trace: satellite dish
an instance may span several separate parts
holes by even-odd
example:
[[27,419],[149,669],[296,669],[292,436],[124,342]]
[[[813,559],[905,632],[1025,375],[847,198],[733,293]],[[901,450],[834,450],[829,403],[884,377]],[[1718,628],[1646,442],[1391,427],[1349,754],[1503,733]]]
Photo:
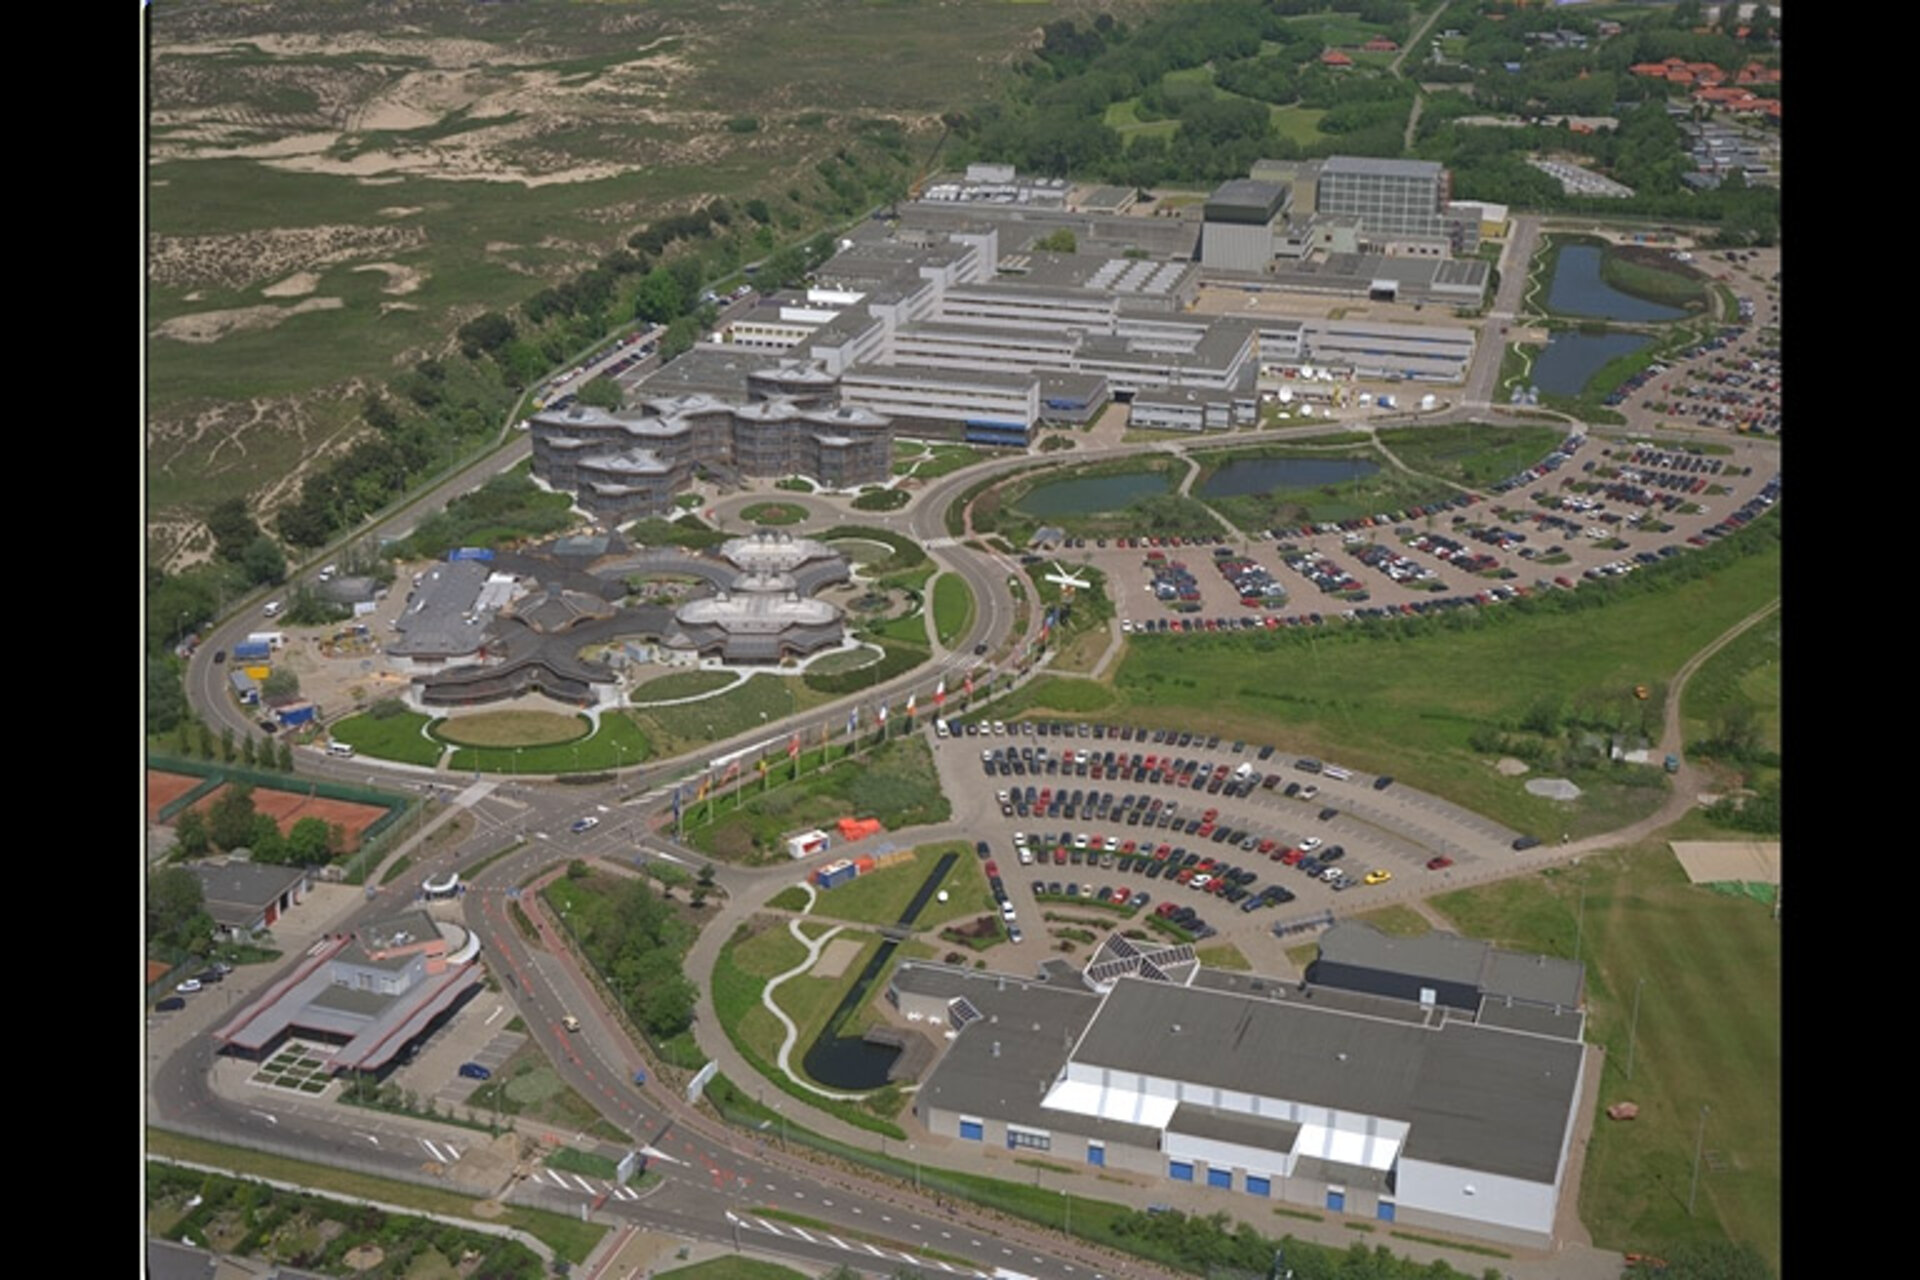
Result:
[[949,893],[945,890],[940,890],[937,895],[937,901],[943,904],[949,902]]
[[1300,411],[1303,416],[1311,416],[1313,412],[1313,405],[1302,403]]
[[1315,372],[1312,366],[1302,366],[1300,372],[1300,376],[1304,379],[1312,380],[1315,376]]
[[1283,387],[1278,394],[1279,401],[1282,403],[1290,403],[1293,398],[1293,393],[1290,388]]

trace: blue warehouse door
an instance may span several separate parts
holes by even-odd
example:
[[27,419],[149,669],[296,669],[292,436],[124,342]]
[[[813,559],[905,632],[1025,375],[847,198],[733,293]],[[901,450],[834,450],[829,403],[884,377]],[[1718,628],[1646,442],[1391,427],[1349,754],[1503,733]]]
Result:
[[1207,1182],[1208,1186],[1213,1187],[1230,1189],[1232,1185],[1232,1169],[1210,1168],[1208,1169]]
[[1327,1191],[1326,1207],[1331,1210],[1344,1211],[1345,1192],[1331,1189]]
[[1270,1178],[1249,1174],[1246,1179],[1246,1191],[1250,1194],[1262,1197],[1268,1197],[1271,1193]]
[[1193,1182],[1194,1170],[1192,1163],[1175,1161],[1169,1163],[1169,1175],[1171,1179],[1188,1182]]
[[1091,1165],[1104,1167],[1105,1161],[1104,1146],[1096,1144],[1090,1144],[1087,1151],[1087,1162]]
[[1395,1204],[1385,1200],[1378,1202],[1376,1214],[1377,1218],[1382,1221],[1391,1222],[1395,1220]]
[[982,1122],[960,1121],[960,1138],[978,1141],[983,1140],[983,1126]]

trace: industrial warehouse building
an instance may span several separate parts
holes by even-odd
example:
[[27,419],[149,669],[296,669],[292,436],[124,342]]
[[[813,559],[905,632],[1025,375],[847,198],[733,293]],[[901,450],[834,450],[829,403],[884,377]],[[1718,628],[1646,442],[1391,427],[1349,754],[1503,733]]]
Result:
[[[1586,1063],[1578,1001],[1580,968],[1562,961],[1510,955],[1456,939],[1408,954],[1364,926],[1341,924],[1327,934],[1328,980],[1297,983],[1202,968],[1187,947],[1145,948],[1113,935],[1077,977],[1054,968],[1048,979],[1023,979],[934,965],[902,964],[887,994],[906,1019],[952,1031],[947,1050],[916,1095],[915,1112],[931,1131],[963,1140],[1044,1151],[1056,1158],[1376,1219],[1538,1247],[1550,1243],[1556,1205],[1567,1181]],[[1407,990],[1411,999],[1377,993],[1382,985]]]

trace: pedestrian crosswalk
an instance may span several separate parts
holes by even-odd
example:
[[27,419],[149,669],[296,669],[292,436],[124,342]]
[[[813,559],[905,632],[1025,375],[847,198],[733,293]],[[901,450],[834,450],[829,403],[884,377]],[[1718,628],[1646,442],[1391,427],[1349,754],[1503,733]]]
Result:
[[950,1275],[978,1280],[989,1280],[986,1273],[953,1266],[938,1259],[925,1258],[900,1250],[883,1248],[865,1241],[850,1242],[816,1228],[812,1231],[793,1224],[773,1222],[761,1217],[746,1215],[734,1219],[737,1226],[760,1230],[782,1238],[797,1239],[810,1244],[829,1244],[846,1252],[859,1252],[891,1262],[897,1261],[928,1271],[936,1270]]

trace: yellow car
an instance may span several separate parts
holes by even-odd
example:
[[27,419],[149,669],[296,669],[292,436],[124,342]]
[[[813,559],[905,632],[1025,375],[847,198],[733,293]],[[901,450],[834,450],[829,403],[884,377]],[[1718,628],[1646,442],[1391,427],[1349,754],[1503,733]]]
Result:
[[1384,869],[1375,869],[1366,874],[1363,882],[1368,885],[1375,885],[1387,882],[1392,878],[1392,873]]

